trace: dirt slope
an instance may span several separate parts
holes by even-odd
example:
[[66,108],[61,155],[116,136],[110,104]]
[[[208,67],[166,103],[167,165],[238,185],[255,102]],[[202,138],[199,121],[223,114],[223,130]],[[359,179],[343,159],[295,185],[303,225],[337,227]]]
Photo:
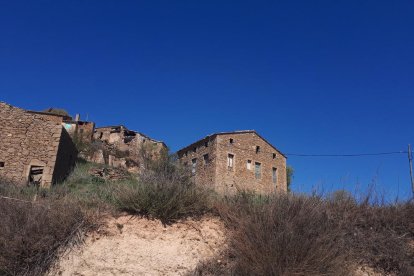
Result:
[[199,261],[208,259],[224,248],[225,240],[225,227],[217,218],[207,217],[198,221],[190,220],[165,227],[157,220],[153,221],[129,216],[123,216],[118,218],[109,218],[102,229],[87,238],[85,244],[81,247],[65,254],[50,275],[182,275],[195,268]]

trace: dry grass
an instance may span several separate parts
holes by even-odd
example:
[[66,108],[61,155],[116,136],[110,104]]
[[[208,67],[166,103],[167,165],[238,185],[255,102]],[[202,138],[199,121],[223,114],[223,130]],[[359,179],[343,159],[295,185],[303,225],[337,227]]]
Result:
[[217,204],[218,211],[233,233],[230,238],[229,249],[226,253],[226,260],[220,263],[216,260],[200,265],[195,274],[202,275],[345,275],[352,275],[355,266],[365,265],[384,273],[394,273],[394,275],[414,275],[413,250],[408,244],[414,239],[414,204],[404,203],[388,205],[372,203],[368,198],[364,202],[358,203],[351,197],[330,198],[326,199],[319,196],[297,196],[293,195],[261,196],[243,193],[235,197],[228,198]]
[[94,226],[94,220],[83,211],[76,202],[67,200],[56,200],[31,202],[7,199],[2,198],[0,201],[0,215],[1,219],[0,228],[0,275],[43,275],[50,267],[56,259],[60,250],[67,248],[69,246],[82,240],[82,233]]

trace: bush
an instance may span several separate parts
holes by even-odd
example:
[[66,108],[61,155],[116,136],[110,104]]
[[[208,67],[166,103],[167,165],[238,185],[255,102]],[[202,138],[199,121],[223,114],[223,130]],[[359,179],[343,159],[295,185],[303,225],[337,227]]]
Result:
[[212,261],[199,266],[195,274],[266,275],[351,275],[357,266],[369,266],[382,273],[402,275],[414,275],[413,250],[410,245],[414,237],[414,203],[403,203],[388,205],[375,203],[369,198],[359,203],[349,194],[337,193],[325,199],[320,196],[304,196],[290,195],[260,196],[248,193],[242,193],[233,197],[228,197],[217,203],[217,210],[233,233],[229,239],[229,249],[226,253],[227,261],[223,262]]
[[113,197],[116,205],[118,209],[132,213],[159,219],[164,223],[168,223],[190,216],[198,216],[208,211],[211,192],[202,187],[198,186],[192,181],[191,176],[188,171],[173,163],[169,156],[166,159],[155,162],[151,164],[151,170],[147,170],[142,173],[138,180],[132,180],[116,185]]
[[75,202],[69,201],[47,201],[29,202],[2,198],[0,201],[0,215],[1,219],[0,228],[0,275],[42,275],[49,270],[50,267],[57,258],[59,251],[81,240],[81,236],[79,234],[93,226],[91,218],[87,216]]

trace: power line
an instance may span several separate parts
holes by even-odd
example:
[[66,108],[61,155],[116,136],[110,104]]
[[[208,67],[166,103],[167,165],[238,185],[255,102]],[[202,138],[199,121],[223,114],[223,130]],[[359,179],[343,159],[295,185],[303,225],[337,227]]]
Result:
[[[286,156],[305,157],[356,157],[373,156],[390,155],[403,154],[407,154],[408,152],[409,151],[405,151],[401,150],[403,151],[380,152],[374,153],[365,153],[345,154],[312,154],[292,153],[284,153],[282,154]],[[236,148],[242,150],[253,150],[249,148],[244,148],[234,145],[236,144],[232,144],[218,143],[224,146],[228,146]],[[267,153],[272,154],[276,152],[269,152],[261,150],[260,152],[263,153]]]
[[388,155],[401,154],[406,154],[409,152],[405,151],[396,151],[392,152],[387,152],[371,153],[367,153],[347,154],[305,154],[289,153],[284,154],[288,156],[308,157],[351,157],[370,156]]

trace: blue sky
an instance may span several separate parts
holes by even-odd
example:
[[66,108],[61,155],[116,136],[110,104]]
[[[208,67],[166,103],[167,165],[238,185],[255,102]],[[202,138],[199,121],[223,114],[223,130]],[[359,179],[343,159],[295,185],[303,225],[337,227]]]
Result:
[[[406,150],[407,144],[414,143],[413,115],[414,91],[414,1],[155,1],[0,1],[0,100],[28,109],[39,110],[50,107],[61,107],[73,114],[78,112],[101,125],[123,124],[167,143],[173,151],[213,132],[246,129],[255,129],[283,152],[308,154],[363,153]],[[344,188],[351,191],[365,191],[370,184],[375,183],[376,189],[391,199],[398,195],[403,199],[410,195],[408,164],[406,154],[388,156],[332,158],[290,157],[287,162],[295,168],[293,191],[308,192],[315,188],[326,191]]]

